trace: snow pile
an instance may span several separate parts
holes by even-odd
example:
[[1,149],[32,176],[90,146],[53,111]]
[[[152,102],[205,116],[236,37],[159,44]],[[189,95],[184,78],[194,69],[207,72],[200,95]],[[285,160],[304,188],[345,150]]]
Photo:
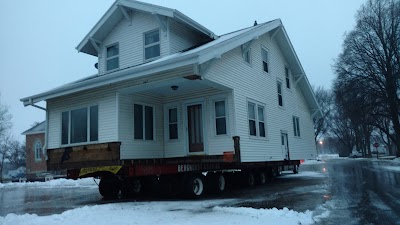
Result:
[[400,172],[400,166],[382,166],[381,168],[385,170],[387,170],[395,172]]
[[17,168],[19,169],[13,170],[8,171],[7,176],[10,178],[15,178],[24,177],[26,172],[26,167],[20,166],[22,167]]
[[28,220],[30,225],[49,224],[55,225],[59,224],[68,225],[84,224],[88,225],[131,224],[163,224],[167,225],[194,224],[220,225],[233,224],[261,224],[265,225],[274,224],[285,225],[312,224],[316,223],[310,210],[303,213],[296,212],[285,208],[281,210],[275,208],[271,209],[261,209],[226,207],[208,207],[203,201],[199,202],[193,201],[178,201],[176,202],[160,202],[118,203],[103,205],[87,206],[67,211],[61,214],[46,216],[38,216],[34,214],[26,214],[22,215],[10,214],[4,217],[0,217],[0,224],[25,225]]
[[39,187],[43,188],[64,187],[91,187],[96,188],[98,187],[96,183],[99,183],[99,180],[94,181],[93,178],[85,178],[76,180],[66,179],[57,179],[44,182],[35,182],[15,183],[9,183],[1,184],[0,182],[0,188],[4,188],[13,187],[11,188],[20,187]]
[[311,160],[306,160],[299,166],[304,165],[312,165],[319,164],[323,164],[327,163],[325,161],[321,161],[313,160],[309,159]]

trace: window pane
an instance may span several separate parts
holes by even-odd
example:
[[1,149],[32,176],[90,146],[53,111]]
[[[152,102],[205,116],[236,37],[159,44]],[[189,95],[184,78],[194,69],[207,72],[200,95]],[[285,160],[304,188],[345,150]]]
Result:
[[277,88],[278,94],[282,94],[282,87],[281,89],[282,84],[279,82],[277,82]]
[[114,45],[107,48],[107,58],[118,55],[119,53],[119,49],[118,45]]
[[149,59],[160,56],[160,45],[158,44],[156,45],[154,45],[150,47],[146,47],[145,50],[145,58],[146,60]]
[[263,61],[263,70],[268,73],[268,63]]
[[255,136],[256,136],[256,122],[253,120],[249,120],[249,127],[250,135]]
[[91,107],[90,108],[90,141],[98,141],[98,106],[93,106]]
[[175,109],[169,109],[169,123],[177,123],[177,108],[173,108]]
[[289,72],[288,68],[285,67],[286,82],[287,89],[288,87],[290,90],[290,85]]
[[261,122],[259,122],[259,125],[260,137],[266,137],[265,132],[265,123]]
[[87,128],[88,123],[87,112],[87,108],[81,108],[83,109],[72,110],[71,113],[71,143],[87,142],[87,136],[88,126]]
[[145,106],[145,140],[153,140],[153,107]]
[[244,58],[245,62],[250,63],[250,50],[246,51],[244,54]]
[[226,129],[226,119],[225,117],[223,118],[217,118],[216,121],[216,134],[218,135],[227,134]]
[[262,49],[262,59],[264,62],[268,62],[268,52],[264,49]]
[[293,117],[293,124],[294,136],[298,136],[297,133],[296,123],[296,119],[297,118]]
[[258,120],[260,121],[264,121],[264,108],[260,106],[258,108]]
[[218,101],[220,102],[215,102],[215,113],[216,117],[224,117],[225,115],[225,101]]
[[177,124],[169,124],[169,138],[170,140],[177,139],[178,139],[178,133]]
[[110,59],[107,60],[107,71],[119,68],[119,58],[117,57]]
[[299,124],[300,126],[299,122],[299,118],[297,117],[296,116],[296,120],[297,124],[296,122],[297,126],[297,134],[300,138],[300,128]]
[[283,106],[283,104],[282,95],[278,95],[279,106]]
[[147,45],[158,42],[160,41],[159,36],[159,30],[155,30],[155,31],[150,32],[146,34],[145,35],[145,45]]
[[68,129],[69,123],[69,112],[63,112],[62,115],[62,120],[61,137],[61,144],[68,144],[68,133],[69,127]]
[[255,120],[255,104],[251,103],[248,103],[248,115],[249,119],[251,119]]
[[144,106],[135,104],[134,107],[134,138],[137,139],[143,139],[143,107]]

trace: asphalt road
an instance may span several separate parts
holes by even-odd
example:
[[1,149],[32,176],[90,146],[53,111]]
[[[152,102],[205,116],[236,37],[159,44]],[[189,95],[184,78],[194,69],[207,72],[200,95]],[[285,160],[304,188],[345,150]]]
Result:
[[[400,172],[384,169],[391,166],[391,162],[353,159],[340,159],[329,161],[323,164],[311,165],[304,165],[300,167],[300,175],[285,174],[264,185],[251,188],[230,187],[223,195],[205,197],[209,200],[216,199],[215,205],[222,205],[220,199],[234,199],[223,206],[238,206],[258,208],[281,208],[285,207],[300,212],[308,210],[314,211],[315,218],[321,217],[316,224],[384,224],[400,224],[400,188]],[[0,189],[0,216],[4,216],[10,213],[22,214],[27,213],[42,215],[58,214],[67,210],[87,205],[104,204],[115,202],[134,201],[183,201],[178,198],[153,196],[134,199],[104,200],[95,188],[82,187],[66,188],[54,188],[43,189],[28,187],[11,189],[7,188]]]

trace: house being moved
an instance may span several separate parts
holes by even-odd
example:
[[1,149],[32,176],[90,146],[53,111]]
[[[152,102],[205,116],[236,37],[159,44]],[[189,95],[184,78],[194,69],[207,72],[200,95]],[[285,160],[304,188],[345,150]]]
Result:
[[273,170],[285,166],[298,165],[300,159],[316,158],[316,147],[314,142],[313,117],[320,116],[320,110],[308,80],[280,19],[259,24],[219,36],[177,10],[131,0],[117,0],[77,46],[78,51],[98,58],[98,73],[43,93],[21,99],[25,107],[46,100],[46,147],[48,156],[47,165],[50,169],[69,169],[71,176],[101,174],[111,182],[112,178],[104,173],[133,178],[155,175],[170,174],[181,172],[197,172],[195,179],[203,181],[200,172],[210,171],[221,172],[223,168],[235,168],[255,172],[254,165],[258,165],[259,171],[267,167]]

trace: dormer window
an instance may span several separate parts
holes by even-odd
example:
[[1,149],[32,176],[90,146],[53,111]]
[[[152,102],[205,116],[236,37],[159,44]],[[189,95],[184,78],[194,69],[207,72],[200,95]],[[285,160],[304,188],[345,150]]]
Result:
[[160,34],[159,29],[145,33],[144,36],[144,59],[147,60],[155,58],[160,56]]
[[107,67],[107,71],[108,71],[120,68],[119,67],[119,48],[118,44],[115,44],[108,47],[107,48]]

